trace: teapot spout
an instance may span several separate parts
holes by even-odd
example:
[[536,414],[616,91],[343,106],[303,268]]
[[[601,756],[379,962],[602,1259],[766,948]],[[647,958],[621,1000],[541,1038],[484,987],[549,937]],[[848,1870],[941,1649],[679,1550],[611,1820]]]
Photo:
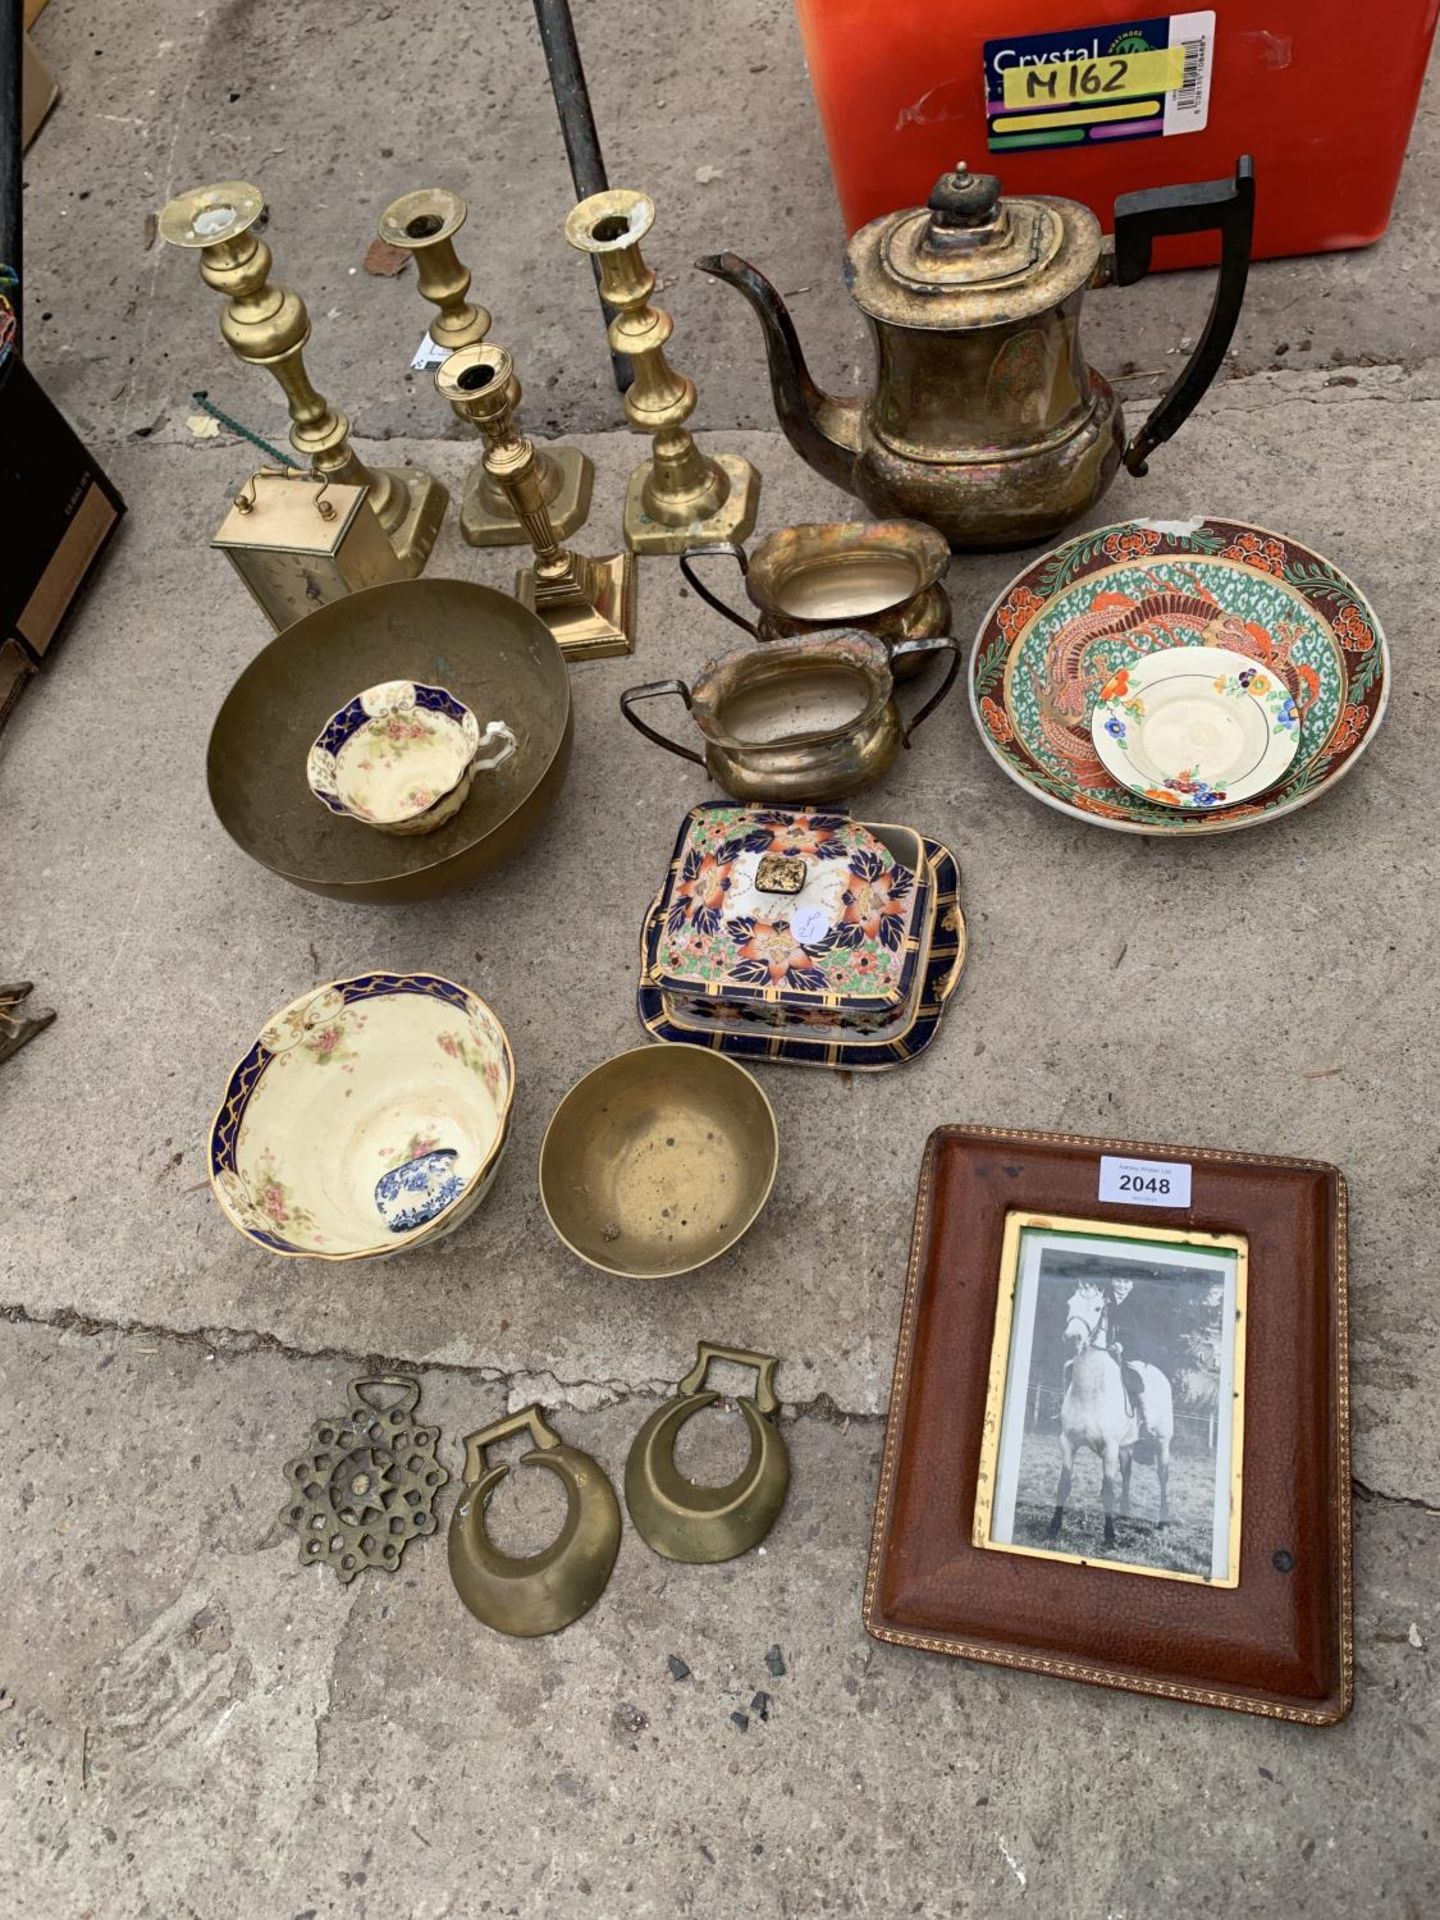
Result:
[[861,401],[854,398],[837,399],[821,390],[810,377],[790,315],[772,283],[752,265],[731,252],[697,260],[697,268],[737,288],[756,311],[764,333],[773,398],[779,422],[788,440],[813,469],[846,491],[853,492],[853,467],[860,444]]

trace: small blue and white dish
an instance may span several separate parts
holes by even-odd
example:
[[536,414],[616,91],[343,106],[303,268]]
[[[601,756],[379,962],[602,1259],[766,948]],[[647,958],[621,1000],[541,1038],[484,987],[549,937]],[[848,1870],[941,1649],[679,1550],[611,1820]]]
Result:
[[406,1233],[426,1224],[459,1198],[466,1183],[457,1170],[458,1153],[452,1149],[442,1149],[423,1154],[381,1175],[375,1186],[375,1200],[382,1218],[393,1233]]

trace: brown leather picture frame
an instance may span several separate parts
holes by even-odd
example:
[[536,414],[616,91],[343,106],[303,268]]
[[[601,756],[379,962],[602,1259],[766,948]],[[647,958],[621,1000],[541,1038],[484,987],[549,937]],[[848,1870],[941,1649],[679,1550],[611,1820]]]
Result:
[[[932,1133],[923,1161],[865,1593],[865,1626],[882,1641],[1186,1701],[1323,1726],[1349,1712],[1353,1691],[1345,1180],[1326,1163],[1108,1139],[951,1126]],[[1007,1218],[1016,1212],[1243,1237],[1249,1261],[1239,1576],[1234,1586],[1137,1577],[1113,1566],[987,1551],[973,1543]],[[1100,1162],[1105,1155],[1187,1164],[1192,1175],[1185,1208],[1099,1201]]]

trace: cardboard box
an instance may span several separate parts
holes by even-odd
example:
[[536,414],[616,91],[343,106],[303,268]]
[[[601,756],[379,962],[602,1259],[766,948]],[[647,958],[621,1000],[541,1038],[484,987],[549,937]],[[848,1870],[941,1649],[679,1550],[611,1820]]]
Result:
[[17,355],[0,364],[0,524],[7,558],[0,572],[0,645],[11,640],[35,665],[43,661],[61,625],[125,510],[121,496]]

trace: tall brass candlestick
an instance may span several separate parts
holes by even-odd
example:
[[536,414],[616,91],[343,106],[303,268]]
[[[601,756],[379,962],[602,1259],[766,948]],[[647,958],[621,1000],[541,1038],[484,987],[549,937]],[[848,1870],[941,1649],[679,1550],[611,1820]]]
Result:
[[436,388],[460,416],[474,423],[486,437],[485,468],[502,488],[535,553],[534,564],[517,572],[516,596],[544,620],[567,659],[611,656],[632,652],[635,617],[634,561],[628,553],[589,558],[562,546],[541,488],[536,449],[514,426],[513,412],[521,392],[509,352],[497,346],[471,345],[450,356],[436,373]]
[[[460,195],[444,188],[423,188],[399,197],[381,214],[378,230],[382,240],[413,253],[420,293],[440,309],[429,328],[430,339],[448,355],[466,346],[482,344],[490,329],[491,314],[466,300],[472,277],[456,253],[452,238],[467,218],[467,204]],[[541,486],[555,529],[562,537],[576,530],[587,518],[593,488],[593,463],[579,448],[559,443],[536,451]],[[475,547],[524,545],[527,535],[502,488],[486,471],[482,460],[468,473],[461,498],[460,522],[463,539]]]
[[694,383],[671,368],[663,351],[674,327],[670,314],[649,304],[656,280],[643,261],[639,244],[655,221],[655,206],[647,195],[616,189],[591,196],[572,209],[564,228],[570,245],[598,259],[602,299],[617,312],[608,333],[613,352],[630,356],[634,378],[623,403],[632,428],[653,435],[652,457],[631,474],[624,511],[625,541],[636,552],[679,552],[696,543],[742,541],[755,525],[761,476],[745,458],[734,454],[703,455],[685,425],[697,402]]
[[338,483],[367,486],[369,502],[408,576],[422,572],[442,521],[449,494],[437,479],[418,468],[368,468],[351,447],[349,421],[313,387],[301,357],[312,328],[304,302],[292,291],[270,281],[271,251],[252,230],[263,210],[263,195],[250,183],[226,182],[190,191],[171,200],[159,218],[159,236],[171,245],[199,252],[202,279],[228,299],[221,318],[222,335],[240,360],[270,369],[284,391],[291,420],[290,442],[319,471]]

